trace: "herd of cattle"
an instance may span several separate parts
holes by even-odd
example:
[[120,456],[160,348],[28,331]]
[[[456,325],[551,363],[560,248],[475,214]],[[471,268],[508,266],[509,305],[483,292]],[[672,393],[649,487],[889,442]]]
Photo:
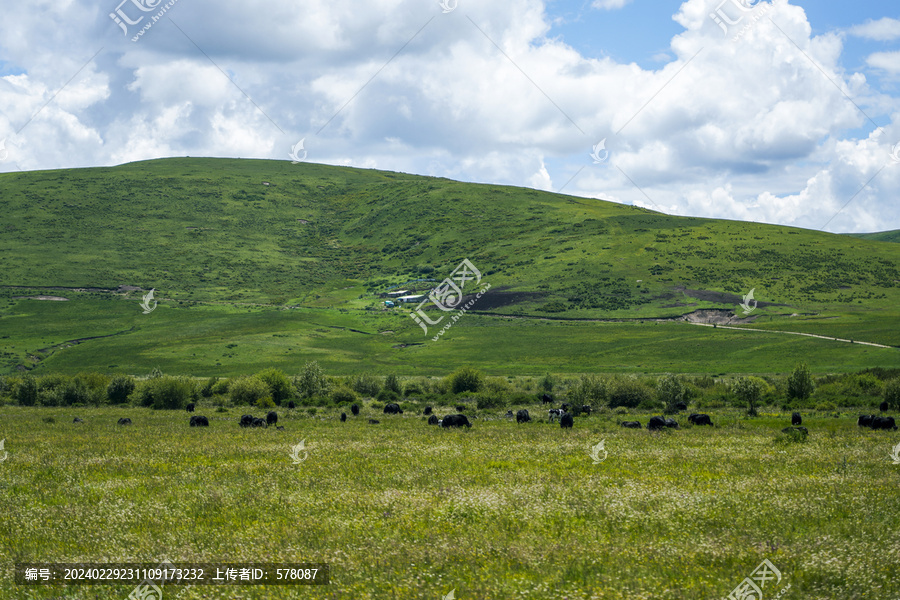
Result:
[[[438,419],[431,406],[426,406],[423,412],[428,418],[427,425],[436,425],[443,428],[460,427],[471,427],[471,423],[463,413],[465,406],[455,406],[459,414],[446,415],[443,419]],[[278,416],[275,411],[269,411],[264,419],[247,414],[240,416],[239,425],[243,428],[266,428],[274,425],[279,430],[283,430],[284,426],[277,426]],[[857,422],[859,427],[868,427],[875,430],[898,430],[894,417],[871,415],[860,415]],[[563,403],[559,409],[548,409],[548,419],[551,423],[558,419],[561,428],[573,428],[574,418],[569,404]],[[653,415],[646,426],[649,431],[657,431],[665,429],[680,429],[676,419]],[[802,416],[795,411],[792,415],[792,427],[788,427],[781,431],[787,433],[794,430],[807,435],[808,429],[802,426]],[[514,419],[520,424],[533,421],[527,409],[520,409],[514,415],[512,411],[506,412],[506,419]],[[709,415],[693,413],[688,418],[689,422],[697,426],[714,426]],[[190,427],[209,427],[209,421],[207,417],[199,415],[190,416]],[[383,414],[404,414],[398,403],[389,403],[384,406]],[[642,429],[642,424],[638,421],[624,421],[619,425],[626,428]],[[350,406],[351,414],[358,416],[361,410],[357,403]],[[580,413],[590,414],[593,410],[588,404],[580,407]],[[128,418],[119,418],[118,425],[131,425],[132,421]],[[546,404],[553,401],[552,396],[544,394],[541,401]],[[192,403],[186,406],[187,412],[194,412],[196,406]],[[886,412],[889,408],[886,402],[879,407],[882,412]],[[687,407],[683,402],[675,407],[684,411]],[[342,412],[340,418],[343,423],[347,420],[347,414]],[[371,418],[367,421],[371,424],[379,424],[378,420]],[[74,423],[83,423],[82,419],[75,417]],[[294,402],[289,402],[288,408],[295,408]]]

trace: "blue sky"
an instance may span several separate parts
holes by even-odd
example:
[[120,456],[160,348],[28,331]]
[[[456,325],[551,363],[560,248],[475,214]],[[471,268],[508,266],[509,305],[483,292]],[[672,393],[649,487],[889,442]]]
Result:
[[647,1],[643,0],[478,0],[270,0],[263,10],[235,0],[75,0],[44,7],[21,2],[7,7],[0,28],[0,172],[109,165],[167,156],[218,156],[290,160],[289,152],[302,140],[306,161],[442,176],[467,181],[510,184],[648,207],[668,213],[775,223],[838,232],[900,229],[900,14],[887,0],[857,3],[738,0]]

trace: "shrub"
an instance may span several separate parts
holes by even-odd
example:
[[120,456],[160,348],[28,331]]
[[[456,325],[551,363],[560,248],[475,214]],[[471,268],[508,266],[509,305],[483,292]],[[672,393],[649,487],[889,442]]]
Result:
[[111,380],[110,376],[96,372],[82,372],[75,377],[83,384],[86,394],[86,401],[95,404],[101,404],[106,402],[106,391]]
[[80,378],[77,377],[70,380],[62,390],[60,397],[60,404],[64,406],[70,406],[76,404],[86,404],[91,402],[91,395],[90,391]]
[[107,387],[106,392],[108,402],[112,404],[121,404],[127,402],[129,395],[135,390],[135,381],[131,376],[123,375],[116,375],[110,382]]
[[485,379],[482,389],[483,392],[487,392],[493,394],[510,394],[512,387],[507,379],[500,377],[492,377]]
[[893,408],[896,410],[900,410],[900,378],[888,380],[884,385],[882,395],[884,400]]
[[163,375],[162,371],[158,368],[154,368],[150,373],[148,376],[148,379],[154,379],[158,378],[163,377]]
[[757,411],[756,406],[759,402],[764,388],[764,382],[755,377],[741,377],[733,384],[732,389],[739,401],[747,406],[747,413],[752,416],[757,416]]
[[606,383],[601,377],[594,375],[582,375],[578,383],[571,389],[570,394],[573,403],[579,405],[587,404],[592,405],[605,403],[607,398],[607,387]]
[[255,376],[264,382],[268,387],[272,401],[277,405],[281,405],[283,401],[291,397],[293,392],[291,383],[289,379],[280,369],[270,368],[262,371]]
[[836,406],[831,402],[821,402],[814,407],[818,411],[836,411]]
[[274,401],[271,397],[267,396],[257,400],[255,404],[258,408],[263,409],[271,409],[277,407]]
[[477,394],[476,397],[476,407],[479,409],[488,409],[505,408],[507,405],[504,394],[486,390]]
[[424,390],[422,386],[419,382],[407,382],[403,392],[404,396],[418,396],[424,394]]
[[658,380],[657,385],[657,397],[664,405],[664,414],[673,414],[678,412],[676,405],[683,401],[685,393],[685,387],[679,378],[672,374],[668,374]]
[[329,388],[329,384],[323,371],[316,361],[305,363],[301,373],[293,378],[293,384],[300,398],[305,398],[322,395],[326,394]]
[[371,397],[376,397],[381,390],[381,383],[378,377],[367,373],[355,375],[351,380],[350,387],[361,395]]
[[802,363],[796,366],[788,379],[787,386],[787,394],[789,398],[794,398],[804,400],[808,398],[814,390],[814,386],[811,373],[806,363]]
[[210,377],[205,384],[201,390],[200,393],[202,397],[207,398],[211,397],[213,395],[214,391],[213,392],[214,387],[219,380],[219,377]]
[[58,374],[48,374],[36,379],[37,385],[37,404],[44,406],[59,406],[63,404],[62,394],[64,389],[69,383],[71,378]]
[[635,408],[644,401],[652,399],[652,394],[636,377],[626,377],[615,380],[611,385],[609,392],[609,407],[614,408],[620,406],[631,408]]
[[401,383],[398,377],[394,374],[390,374],[385,378],[384,389],[394,392],[398,396],[402,394]]
[[380,402],[386,403],[397,402],[400,397],[394,391],[384,388],[376,395],[376,399]]
[[448,384],[451,392],[455,394],[466,392],[477,392],[481,390],[484,384],[484,375],[479,371],[471,367],[463,367],[450,374]]
[[331,395],[332,402],[337,405],[351,404],[358,401],[358,395],[352,390],[344,386],[335,388]]
[[213,395],[223,395],[228,393],[229,389],[229,385],[230,381],[227,379],[221,379],[214,383],[211,389]]
[[136,394],[139,404],[143,406],[149,406],[155,409],[183,409],[187,403],[194,401],[199,397],[199,392],[191,379],[187,377],[160,376],[142,381],[137,387]]
[[255,405],[262,399],[270,396],[270,391],[267,384],[256,376],[250,376],[244,375],[231,380],[229,384],[229,391],[232,402],[236,405],[244,404]]
[[629,409],[623,406],[620,406],[615,408],[612,412],[618,415],[627,414],[630,412]]
[[553,391],[557,384],[557,379],[549,373],[546,373],[540,381],[539,383],[539,387],[543,392],[549,394]]
[[27,374],[18,384],[15,391],[16,402],[22,406],[33,406],[36,404],[38,395],[38,387],[36,379],[31,374]]

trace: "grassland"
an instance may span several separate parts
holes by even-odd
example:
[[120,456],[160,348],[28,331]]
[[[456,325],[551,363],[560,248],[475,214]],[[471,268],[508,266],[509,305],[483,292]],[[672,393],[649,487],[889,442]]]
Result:
[[[275,161],[211,159],[166,159],[106,168],[0,174],[0,195],[5,217],[0,229],[0,373],[102,370],[142,374],[157,366],[172,374],[230,375],[274,365],[289,371],[307,360],[319,360],[337,375],[384,367],[406,374],[442,374],[470,361],[495,374],[538,373],[550,366],[561,372],[787,372],[801,355],[817,373],[900,364],[898,351],[783,336],[775,331],[797,331],[899,347],[900,245],[763,224],[670,216],[607,202],[521,189],[377,171]],[[440,341],[432,342],[402,309],[383,310],[377,293],[417,278],[445,278],[463,258],[469,258],[493,287]],[[648,324],[639,320],[672,319],[699,309],[735,310],[750,288],[759,302],[752,327],[772,330],[772,334],[715,331],[683,323]],[[120,286],[155,289],[159,307],[147,316],[139,308],[142,292]],[[69,301],[24,299],[49,294]]]
[[[752,419],[725,410],[712,413],[716,428],[689,427],[659,434],[621,429],[615,421],[636,418],[646,423],[647,414],[599,414],[577,419],[573,431],[538,422],[520,426],[481,410],[472,430],[446,431],[427,426],[419,415],[385,416],[367,405],[360,416],[340,424],[335,410],[281,412],[285,431],[239,429],[239,407],[222,414],[205,405],[198,411],[212,418],[209,429],[189,429],[185,413],[133,408],[30,409],[0,406],[0,434],[9,458],[0,464],[0,598],[126,598],[132,587],[15,588],[10,575],[16,561],[177,562],[329,562],[333,583],[327,588],[256,587],[225,591],[206,586],[185,590],[179,598],[331,598],[378,599],[441,598],[454,588],[458,599],[478,598],[711,600],[725,597],[765,558],[777,566],[791,590],[783,597],[813,600],[892,600],[900,595],[900,506],[896,501],[900,469],[887,458],[898,434],[857,429],[853,415],[807,414],[808,442],[791,442],[778,432],[790,418],[770,411]],[[588,449],[604,439],[609,458],[594,465]],[[288,451],[304,439],[309,459],[296,466]],[[114,425],[124,415],[135,421],[131,428]]]

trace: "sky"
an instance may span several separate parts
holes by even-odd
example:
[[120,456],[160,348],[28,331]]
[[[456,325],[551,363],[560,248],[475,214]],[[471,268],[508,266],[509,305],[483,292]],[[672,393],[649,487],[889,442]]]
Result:
[[31,0],[5,4],[0,36],[0,173],[112,165],[163,157],[194,156],[257,158],[370,168],[532,188],[650,208],[670,214],[764,222],[835,232],[900,230],[900,14],[896,0],[798,2],[794,0],[510,0],[271,0],[251,3],[221,0]]

